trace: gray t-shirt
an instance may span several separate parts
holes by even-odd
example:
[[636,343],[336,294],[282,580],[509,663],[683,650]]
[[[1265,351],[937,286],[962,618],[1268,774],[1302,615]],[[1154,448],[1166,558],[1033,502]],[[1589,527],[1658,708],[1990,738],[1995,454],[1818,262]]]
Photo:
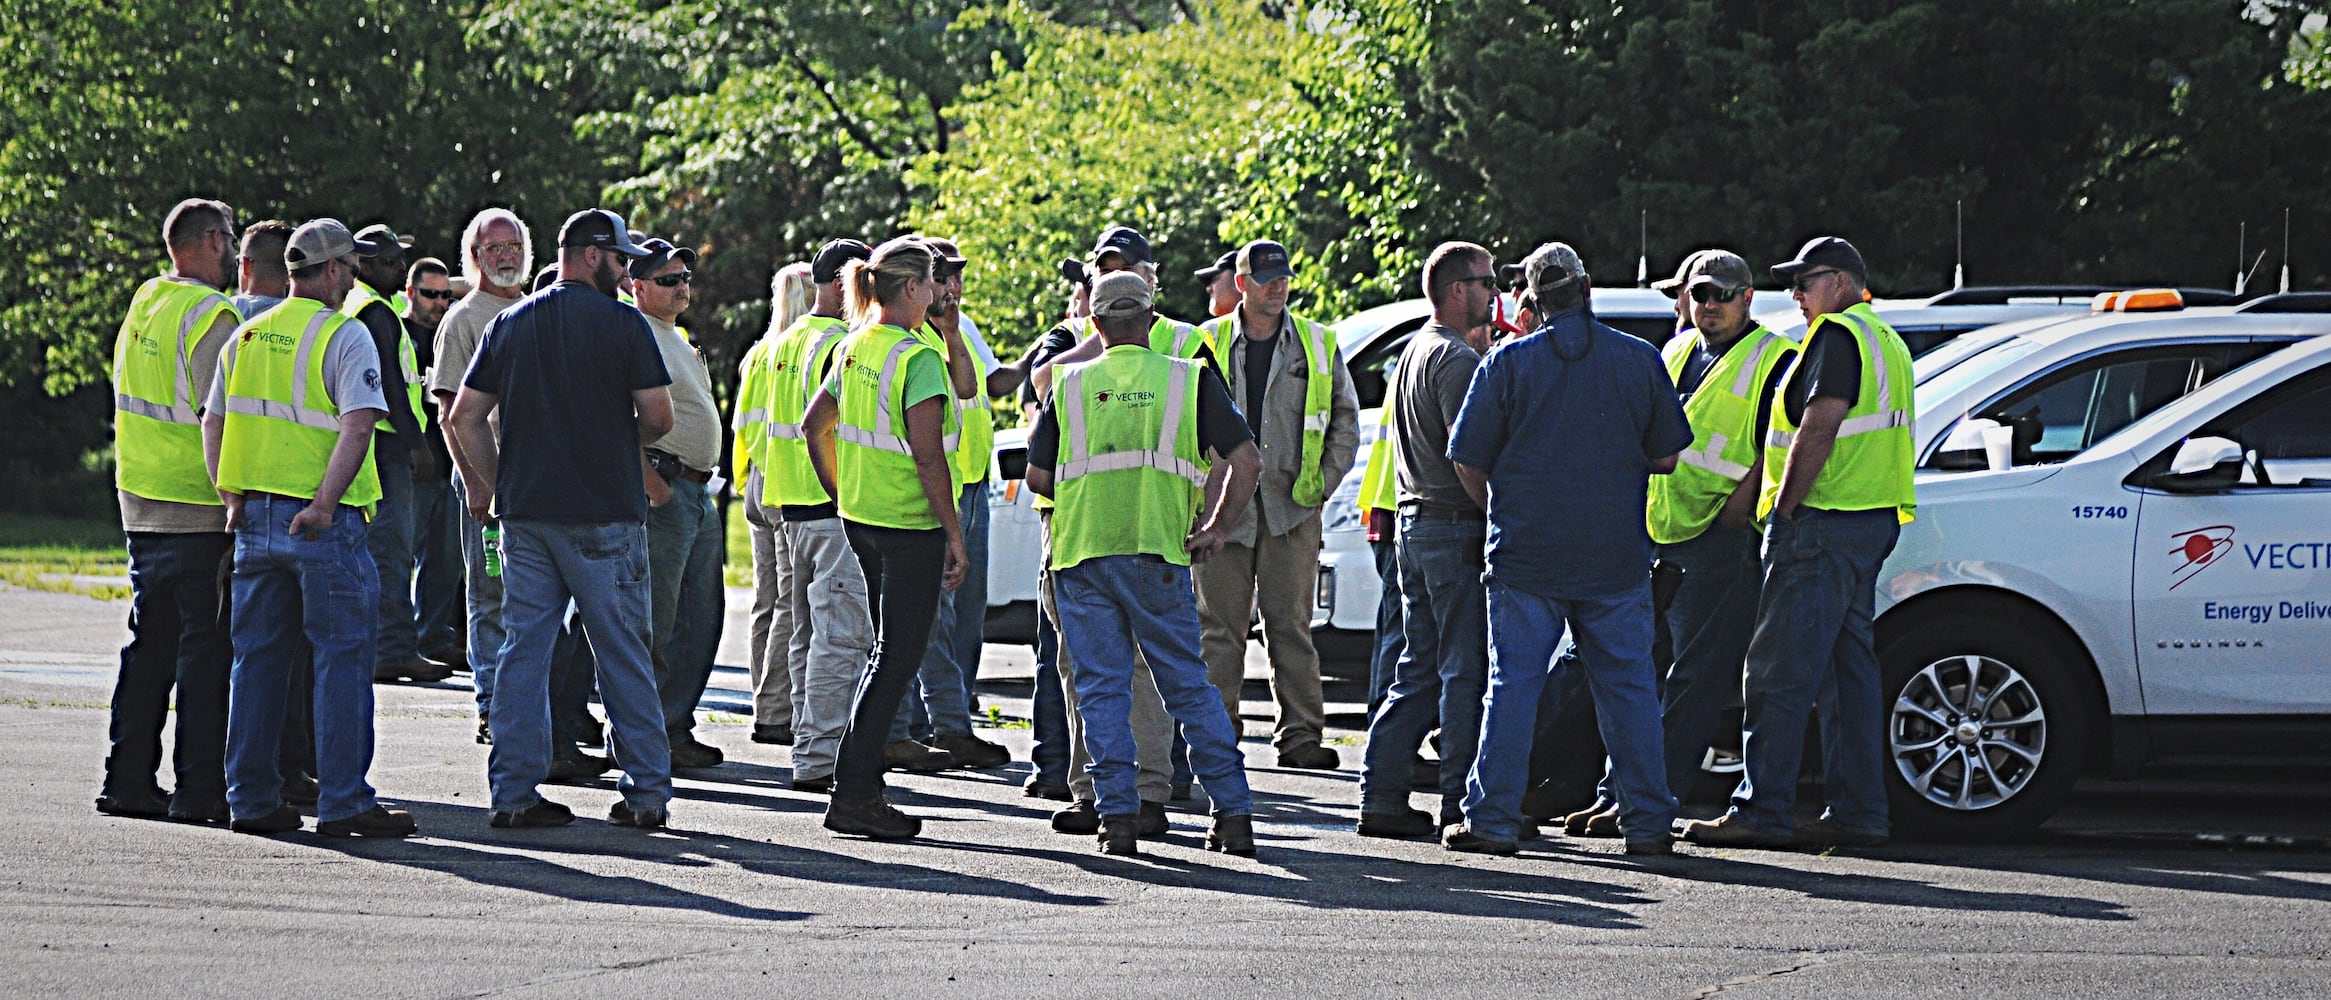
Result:
[[[323,364],[323,373],[330,398],[342,414],[367,409],[388,413],[388,404],[381,387],[380,360],[368,328],[359,321],[342,324],[327,346]],[[205,405],[207,411],[225,412],[226,370],[232,366],[240,344],[239,338],[228,343],[220,359],[219,377],[213,380]]]
[[1397,499],[1403,505],[1414,503],[1427,508],[1471,513],[1479,510],[1464,489],[1446,455],[1451,429],[1482,356],[1464,340],[1462,331],[1429,322],[1413,336],[1396,363],[1393,390]]
[[707,366],[693,345],[674,326],[644,312],[666,370],[671,377],[670,392],[674,420],[670,431],[647,446],[670,454],[695,471],[709,471],[719,464],[722,425],[712,393]]
[[429,393],[457,396],[487,325],[494,317],[521,300],[491,294],[480,288],[473,291],[448,308],[438,327],[434,347],[432,368],[425,375],[425,387]]

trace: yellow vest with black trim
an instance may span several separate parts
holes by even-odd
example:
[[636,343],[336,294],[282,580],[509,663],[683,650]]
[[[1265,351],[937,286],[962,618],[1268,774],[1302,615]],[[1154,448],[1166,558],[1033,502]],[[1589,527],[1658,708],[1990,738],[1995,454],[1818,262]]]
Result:
[[842,319],[812,315],[801,318],[771,342],[768,353],[768,387],[764,398],[768,416],[757,461],[761,462],[763,481],[762,502],[766,507],[811,506],[832,501],[817,476],[808,453],[802,421],[809,403],[822,385],[827,361],[850,334],[848,326]]
[[[1319,506],[1327,494],[1320,463],[1334,399],[1333,373],[1337,357],[1336,333],[1332,327],[1310,321],[1290,312],[1287,316],[1304,354],[1307,376],[1303,415],[1300,464],[1291,494],[1297,504],[1308,507]],[[1222,344],[1227,337],[1239,335],[1235,325],[1237,312],[1208,321],[1202,328],[1208,344]],[[1223,348],[1215,348],[1216,361],[1227,369],[1231,361]]]
[[1054,384],[1059,445],[1054,473],[1056,507],[1051,518],[1050,570],[1066,569],[1088,559],[1117,555],[1150,554],[1177,565],[1190,565],[1185,544],[1201,504],[1209,466],[1200,449],[1197,428],[1202,367],[1193,362],[1170,358],[1134,344],[1110,347],[1100,358],[1066,367]]
[[[838,508],[843,517],[868,525],[915,530],[941,527],[925,498],[909,445],[904,376],[908,361],[918,352],[938,354],[914,334],[894,326],[875,323],[855,332],[843,343],[838,382],[839,424],[836,431]],[[943,406],[942,462],[961,444],[956,407]]]
[[[1842,511],[1895,508],[1902,523],[1910,523],[1915,508],[1913,442],[1914,376],[1911,356],[1898,334],[1865,303],[1856,303],[1845,311],[1818,316],[1807,332],[1806,345],[1827,326],[1854,336],[1862,366],[1860,392],[1838,428],[1834,449],[1801,504],[1808,507]],[[1774,393],[1758,511],[1760,519],[1769,515],[1777,499],[1789,452],[1799,427],[1789,419],[1783,393]]]
[[[417,365],[417,355],[411,339],[400,326],[395,337],[399,350],[398,364],[406,384],[408,404],[417,426],[426,426],[424,403],[425,391]],[[357,280],[342,305],[342,313],[353,319],[361,319],[361,311],[372,302],[380,302],[388,306],[401,317],[403,313],[394,300],[380,296],[363,281]],[[383,419],[376,429],[385,433],[396,433],[392,422]]]
[[[313,500],[339,436],[341,411],[331,396],[323,366],[333,339],[340,336],[371,336],[365,325],[312,299],[293,297],[244,324],[222,361],[225,400],[224,427],[219,459],[219,488],[238,493],[258,491]],[[382,497],[368,442],[367,454],[339,502],[368,510]]]
[[[1728,498],[1753,468],[1762,446],[1755,438],[1758,398],[1776,368],[1786,363],[1800,347],[1797,343],[1760,325],[1754,325],[1712,363],[1683,407],[1695,438],[1670,475],[1650,477],[1646,519],[1652,541],[1669,545],[1699,536],[1716,520]],[[1662,351],[1670,378],[1680,383],[1686,365],[1703,340],[1697,329],[1671,340]]]
[[[958,491],[970,484],[984,481],[988,476],[994,445],[995,425],[992,401],[985,395],[985,380],[991,370],[967,343],[974,369],[975,391],[971,398],[959,399],[954,396],[951,376],[948,395],[957,412],[957,420],[961,433],[956,446],[950,449],[949,460],[952,481]],[[949,355],[943,335],[927,325],[916,330],[916,338],[947,359]]]
[[1395,440],[1397,433],[1394,421],[1393,395],[1388,392],[1385,397],[1375,438],[1371,441],[1362,476],[1358,504],[1364,510],[1397,511],[1397,486]]
[[745,482],[750,470],[761,466],[760,455],[766,450],[766,426],[768,419],[768,392],[771,378],[769,368],[773,360],[772,349],[779,337],[773,333],[760,339],[750,347],[739,365],[739,384],[732,405],[731,481]]
[[200,425],[200,400],[194,398],[193,357],[197,344],[222,315],[231,322],[240,320],[227,297],[212,288],[156,277],[140,285],[116,338],[113,368],[116,441],[116,485],[126,493],[152,500],[219,506],[220,500],[207,471]]

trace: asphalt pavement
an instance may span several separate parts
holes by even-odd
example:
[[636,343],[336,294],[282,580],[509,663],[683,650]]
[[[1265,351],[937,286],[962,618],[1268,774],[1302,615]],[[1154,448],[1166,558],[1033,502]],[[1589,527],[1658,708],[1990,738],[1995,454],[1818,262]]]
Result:
[[[729,752],[731,764],[679,777],[671,831],[646,834],[605,824],[613,783],[546,789],[584,818],[565,829],[490,831],[465,674],[446,684],[379,686],[374,784],[388,802],[415,812],[422,836],[403,842],[337,841],[302,833],[273,838],[95,814],[115,651],[125,634],[126,603],[0,588],[0,980],[7,996],[900,996],[1464,996],[1517,993],[1570,997],[2310,997],[2331,994],[2331,783],[2320,772],[2238,777],[2196,774],[2087,785],[2062,816],[2025,843],[1980,846],[1912,844],[1821,854],[1680,847],[1672,859],[1628,859],[1612,841],[1541,839],[1513,858],[1454,856],[1429,843],[1364,840],[1352,835],[1358,750],[1348,729],[1335,731],[1347,766],[1327,773],[1275,769],[1263,718],[1249,714],[1247,750],[1258,801],[1260,857],[1240,860],[1203,851],[1204,816],[1177,812],[1172,834],[1136,859],[1101,857],[1089,839],[1051,833],[1046,802],[1022,797],[1025,762],[1003,771],[891,776],[895,802],[926,819],[925,837],[901,844],[834,838],[817,826],[824,799],[788,790],[786,750],[748,742],[741,667],[723,666],[698,734]],[[983,731],[1026,760],[1027,650],[990,646],[980,692],[1007,725]],[[1332,723],[1358,725],[1356,691],[1331,688]],[[1269,712],[1259,655],[1250,660],[1249,713]],[[743,664],[734,593],[725,665]]]

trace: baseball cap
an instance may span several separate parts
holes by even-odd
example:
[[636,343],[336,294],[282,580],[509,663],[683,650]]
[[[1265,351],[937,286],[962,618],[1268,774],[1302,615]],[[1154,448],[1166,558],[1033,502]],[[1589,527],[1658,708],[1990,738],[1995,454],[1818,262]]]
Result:
[[1826,267],[1846,271],[1866,281],[1867,273],[1864,259],[1858,250],[1846,240],[1831,236],[1815,237],[1803,245],[1794,259],[1774,265],[1770,270],[1786,278],[1805,271]]
[[287,266],[294,270],[335,260],[352,253],[362,257],[376,257],[383,248],[380,243],[359,239],[351,235],[344,225],[336,219],[320,218],[305,223],[296,229],[286,245],[284,259]]
[[1096,263],[1105,253],[1119,253],[1128,265],[1151,263],[1154,259],[1151,247],[1145,236],[1136,230],[1125,226],[1112,226],[1102,232],[1088,257]]
[[1092,277],[1090,267],[1081,260],[1071,258],[1061,260],[1059,268],[1062,277],[1073,284],[1082,285],[1090,284]]
[[1651,287],[1670,298],[1676,298],[1687,285],[1694,265],[1711,250],[1696,250],[1680,261],[1674,276],[1653,282]]
[[571,215],[560,228],[558,245],[563,248],[597,248],[636,258],[646,255],[648,251],[633,240],[621,217],[606,209],[587,209]]
[[696,251],[688,247],[678,246],[663,238],[654,238],[644,242],[643,247],[648,253],[631,261],[628,266],[629,272],[634,279],[644,279],[675,259],[680,260],[684,267],[693,268],[698,258]]
[[546,265],[537,272],[530,287],[531,291],[539,292],[559,283],[559,266],[556,262]]
[[1240,248],[1235,259],[1236,273],[1251,280],[1265,283],[1294,275],[1287,250],[1279,243],[1267,240],[1256,240]]
[[1193,275],[1203,281],[1210,282],[1224,272],[1235,272],[1238,251],[1233,250],[1223,253],[1209,266],[1194,271]]
[[1117,271],[1101,276],[1093,287],[1091,313],[1097,317],[1111,317],[1135,315],[1150,309],[1153,303],[1153,297],[1148,281],[1137,273],[1130,271]]
[[811,264],[812,280],[818,284],[826,284],[838,279],[846,263],[853,260],[861,261],[870,260],[873,249],[862,241],[846,238],[830,240],[818,249]]
[[1720,250],[1708,250],[1696,255],[1684,286],[1685,290],[1703,285],[1713,285],[1721,289],[1736,291],[1750,288],[1754,284],[1751,266],[1739,255]]
[[387,252],[392,246],[399,251],[409,249],[413,244],[413,239],[410,235],[400,236],[385,224],[374,224],[357,231],[354,238],[359,241],[369,241],[378,244],[383,252]]
[[951,240],[917,235],[909,238],[928,246],[934,256],[933,275],[936,279],[944,279],[962,273],[968,260],[962,256],[955,243]]
[[1523,261],[1529,289],[1534,292],[1555,289],[1586,277],[1587,273],[1582,261],[1572,247],[1560,242],[1550,242],[1540,246]]

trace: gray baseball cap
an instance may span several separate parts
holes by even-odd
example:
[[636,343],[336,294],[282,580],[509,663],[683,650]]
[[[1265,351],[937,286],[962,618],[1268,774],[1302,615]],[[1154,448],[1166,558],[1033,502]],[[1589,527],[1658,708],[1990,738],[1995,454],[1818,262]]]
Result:
[[1753,284],[1753,274],[1750,264],[1737,254],[1720,250],[1706,250],[1695,256],[1684,284],[1686,290],[1705,285],[1713,285],[1721,289],[1736,291],[1751,288]]
[[1551,242],[1540,246],[1527,257],[1523,263],[1530,291],[1537,292],[1551,290],[1587,278],[1587,272],[1580,257],[1569,245],[1559,242]]
[[308,221],[296,229],[285,247],[285,264],[295,270],[332,261],[353,253],[361,257],[376,257],[384,248],[380,242],[358,239],[337,219],[322,218]]
[[1151,309],[1153,304],[1153,294],[1149,284],[1139,273],[1127,269],[1102,275],[1094,285],[1091,295],[1091,314],[1097,317],[1114,317],[1140,314]]

